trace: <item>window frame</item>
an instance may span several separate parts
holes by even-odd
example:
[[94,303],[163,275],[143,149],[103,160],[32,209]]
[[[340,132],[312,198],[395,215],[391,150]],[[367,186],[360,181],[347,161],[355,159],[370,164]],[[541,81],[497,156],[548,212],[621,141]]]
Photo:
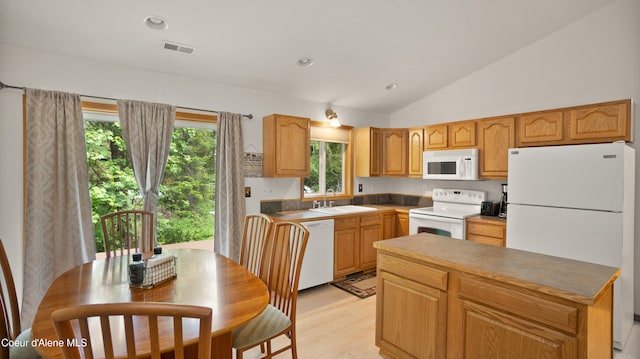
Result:
[[[348,143],[344,143],[344,151],[343,164],[344,172],[343,176],[344,180],[343,187],[344,191],[340,194],[328,196],[333,200],[340,200],[351,199],[355,196],[353,195],[354,179],[354,127],[345,125],[340,125],[337,129],[348,131]],[[324,199],[325,194],[316,194],[308,196],[305,196],[304,189],[304,178],[300,177],[300,202],[308,202],[320,199]],[[316,121],[310,120],[310,126],[315,127],[325,127],[334,128],[326,121]],[[331,141],[323,141],[327,143]]]

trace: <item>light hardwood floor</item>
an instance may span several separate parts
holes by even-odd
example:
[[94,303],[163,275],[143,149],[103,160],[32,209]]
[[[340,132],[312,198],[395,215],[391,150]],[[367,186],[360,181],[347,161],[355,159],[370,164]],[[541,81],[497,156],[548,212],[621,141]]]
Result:
[[[298,355],[299,359],[337,359],[341,358],[360,359],[382,358],[378,353],[374,338],[375,326],[375,295],[364,299],[360,299],[329,284],[309,289],[299,292],[297,315]],[[249,359],[261,358],[258,347],[244,353],[244,358]],[[277,356],[284,358],[291,358],[290,351]],[[274,343],[274,349],[278,344],[277,339]]]
[[[303,291],[299,294],[298,301],[297,331],[298,335],[298,358],[303,359],[375,359],[382,358],[379,354],[374,340],[375,326],[375,295],[365,299],[360,299],[341,290],[331,285],[324,285]],[[614,352],[614,359],[640,359],[640,323],[636,322],[625,348],[624,352]],[[260,358],[260,350],[256,348],[246,352],[244,357],[248,359]],[[280,358],[290,358],[290,351],[278,356]]]

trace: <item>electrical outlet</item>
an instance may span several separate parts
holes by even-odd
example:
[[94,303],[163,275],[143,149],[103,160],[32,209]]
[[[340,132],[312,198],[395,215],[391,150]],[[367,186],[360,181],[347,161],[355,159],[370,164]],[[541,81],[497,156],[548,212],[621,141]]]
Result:
[[251,197],[251,187],[245,187],[245,197]]
[[359,184],[358,187],[358,192],[363,192],[363,184]]

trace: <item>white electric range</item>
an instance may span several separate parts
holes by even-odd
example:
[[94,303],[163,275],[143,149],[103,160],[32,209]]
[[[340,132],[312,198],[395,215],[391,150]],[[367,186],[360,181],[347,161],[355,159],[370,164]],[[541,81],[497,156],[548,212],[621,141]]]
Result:
[[465,218],[473,215],[480,214],[481,207],[481,203],[486,200],[486,192],[482,191],[458,189],[434,189],[432,195],[433,203],[433,207],[414,208],[409,211],[409,234],[415,234],[424,232],[437,234],[458,239],[465,239]]

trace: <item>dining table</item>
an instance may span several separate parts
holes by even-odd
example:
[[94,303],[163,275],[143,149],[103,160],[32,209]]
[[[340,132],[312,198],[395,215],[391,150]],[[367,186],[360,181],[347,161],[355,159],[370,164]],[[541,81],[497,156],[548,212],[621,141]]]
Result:
[[[54,280],[45,294],[39,306],[32,325],[32,342],[40,355],[45,358],[63,358],[62,353],[51,317],[52,312],[60,308],[79,305],[92,304],[132,302],[167,302],[211,307],[213,311],[212,330],[212,358],[232,358],[232,330],[247,322],[262,312],[269,302],[269,293],[263,281],[236,262],[220,254],[208,250],[179,248],[167,250],[162,255],[175,255],[175,278],[169,279],[151,288],[145,289],[129,285],[129,266],[133,261],[131,256],[119,256],[103,259],[97,259],[70,269]],[[189,324],[185,322],[185,342],[196,342],[198,333],[197,322]],[[161,343],[173,343],[173,330],[163,330],[159,332],[167,337],[159,339]],[[163,358],[173,358],[172,346],[164,349]],[[102,336],[97,325],[91,339]],[[151,257],[153,253],[143,253],[145,259]],[[197,345],[192,345],[188,350],[197,351]],[[124,342],[124,337],[115,336],[116,345],[118,339]],[[144,334],[141,334],[141,341],[145,341]],[[94,350],[103,350],[94,345]],[[145,331],[137,329],[136,333]],[[194,357],[187,353],[186,357]]]

